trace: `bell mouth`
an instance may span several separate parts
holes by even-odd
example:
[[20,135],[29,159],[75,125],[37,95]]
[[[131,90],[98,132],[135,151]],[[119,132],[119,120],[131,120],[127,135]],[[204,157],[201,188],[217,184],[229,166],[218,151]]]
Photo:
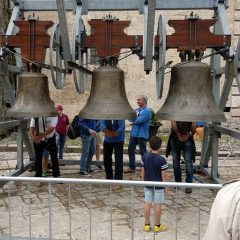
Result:
[[186,113],[185,116],[182,114],[175,112],[177,113],[170,113],[161,111],[161,108],[156,114],[156,118],[163,120],[175,121],[194,122],[202,121],[203,122],[219,122],[226,121],[226,118],[224,114],[223,113],[215,114],[211,114],[211,116],[208,114],[204,114],[198,115]]

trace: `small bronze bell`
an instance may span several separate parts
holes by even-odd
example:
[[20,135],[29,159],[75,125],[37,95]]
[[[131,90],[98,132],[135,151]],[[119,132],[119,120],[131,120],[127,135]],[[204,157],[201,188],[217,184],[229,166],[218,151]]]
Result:
[[211,72],[210,68],[206,63],[196,62],[189,62],[173,67],[172,69],[169,90],[167,97],[161,109],[156,113],[156,117],[160,119],[175,121],[186,121],[191,122],[202,121],[206,122],[217,121],[225,121],[226,119],[224,114],[218,107],[214,99],[212,85],[213,79],[211,76]]
[[110,120],[131,119],[135,118],[136,114],[130,105],[127,98],[125,90],[124,75],[124,71],[115,66],[103,66],[98,68],[93,71],[92,84],[91,88],[90,95],[86,104],[79,114],[80,117],[86,119],[101,119]]
[[57,112],[56,111],[54,102],[50,98],[48,84],[48,79],[46,75],[40,73],[32,72],[24,72],[18,76],[18,86],[16,100],[12,107],[8,111],[8,115],[16,117],[31,117],[36,118],[38,117],[57,116]]

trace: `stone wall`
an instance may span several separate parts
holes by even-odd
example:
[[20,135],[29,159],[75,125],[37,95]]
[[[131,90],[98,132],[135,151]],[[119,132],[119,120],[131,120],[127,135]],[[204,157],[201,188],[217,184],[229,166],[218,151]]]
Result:
[[[149,99],[149,107],[150,107],[157,111],[163,103],[168,91],[168,86],[170,77],[169,73],[165,75],[164,92],[164,97],[160,100],[156,99],[155,88],[155,60],[153,63],[153,70],[150,74],[146,75],[143,69],[143,61],[138,59],[137,55],[133,55],[119,62],[119,67],[123,69],[125,73],[125,83],[126,91],[129,101],[134,109],[136,106],[136,96],[140,94],[148,95]],[[68,76],[64,89],[60,90],[56,89],[53,85],[48,70],[44,72],[49,75],[49,84],[51,96],[55,103],[63,103],[65,112],[72,118],[85,104],[89,95],[91,82],[87,81],[87,88],[84,94],[79,95],[75,89],[74,83],[72,74]],[[126,33],[132,35],[143,34],[144,28],[144,22],[143,15],[139,15],[138,12],[106,12],[92,12],[85,16],[84,17],[84,22],[87,28],[88,35],[90,32],[88,20],[95,18],[99,19],[109,14],[113,15],[121,20],[130,20],[131,24],[129,28],[126,29]],[[156,33],[157,24],[160,13],[164,16],[166,20],[173,19],[184,19],[186,15],[189,15],[191,11],[157,11],[155,19],[155,35]],[[230,6],[227,11],[228,25],[230,32],[233,33],[234,23],[233,25],[234,0],[228,2]],[[180,61],[176,50],[167,50],[166,62],[172,60],[174,64]],[[39,19],[52,19],[57,22],[57,14],[52,12],[40,12],[35,14],[41,17]],[[208,10],[192,11],[198,14],[200,18],[204,19],[213,17],[213,11]],[[72,36],[72,30],[74,17],[71,13],[67,13],[68,26],[69,35]],[[167,26],[167,34],[173,33],[173,29]],[[90,65],[91,70],[98,66]],[[236,44],[236,39],[233,39],[234,44]],[[210,59],[206,59],[205,62],[209,62]],[[205,54],[210,53],[209,49]],[[122,49],[123,53],[127,49]],[[48,57],[45,62],[49,62]]]

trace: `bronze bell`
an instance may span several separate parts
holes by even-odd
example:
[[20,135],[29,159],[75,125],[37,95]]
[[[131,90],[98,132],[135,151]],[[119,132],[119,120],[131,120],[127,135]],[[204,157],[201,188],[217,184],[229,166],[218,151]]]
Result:
[[165,120],[194,122],[199,121],[209,122],[214,121],[225,121],[226,119],[224,114],[218,107],[214,98],[213,93],[213,79],[211,76],[211,72],[210,68],[206,63],[196,62],[189,62],[173,67],[171,73],[171,77],[168,95],[161,109],[156,113],[156,117]]
[[98,68],[93,71],[91,91],[90,90],[90,95],[86,104],[79,114],[80,117],[86,119],[103,119],[110,120],[131,119],[135,118],[136,114],[130,105],[127,98],[125,90],[124,75],[124,71],[115,66],[103,66]]
[[18,76],[18,86],[16,100],[12,107],[8,111],[8,115],[16,117],[37,117],[58,116],[56,111],[54,102],[50,98],[48,84],[48,79],[46,75],[40,73],[32,72],[24,72]]

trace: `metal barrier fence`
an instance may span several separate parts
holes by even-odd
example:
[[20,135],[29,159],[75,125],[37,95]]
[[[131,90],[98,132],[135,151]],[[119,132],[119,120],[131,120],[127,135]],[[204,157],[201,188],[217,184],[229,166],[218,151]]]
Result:
[[[202,221],[206,226],[211,206],[216,193],[208,190],[220,189],[222,184],[210,184],[161,182],[154,182],[122,180],[83,179],[65,178],[9,177],[0,177],[0,182],[7,183],[1,188],[0,197],[1,218],[0,223],[0,239],[73,239],[77,240],[96,239],[129,239],[133,240],[138,239],[185,239],[200,239],[203,234]],[[163,186],[169,188],[169,193],[166,197],[168,207],[163,206],[162,219],[168,222],[168,230],[157,234],[152,231],[148,233],[143,232],[144,218],[144,209],[143,186],[149,186],[156,187]],[[187,195],[182,193],[182,188],[193,188],[193,193]],[[151,219],[155,217],[151,214]]]

